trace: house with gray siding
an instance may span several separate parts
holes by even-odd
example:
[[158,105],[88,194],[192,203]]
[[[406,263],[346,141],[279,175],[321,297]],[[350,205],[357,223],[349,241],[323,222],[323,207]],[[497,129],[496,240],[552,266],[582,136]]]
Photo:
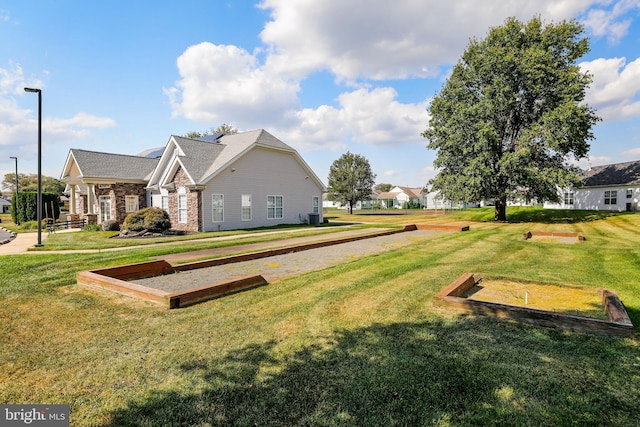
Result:
[[561,203],[545,203],[544,208],[554,208],[588,210],[631,211],[640,211],[640,161],[626,162],[592,167],[581,175],[583,185],[575,188],[564,189],[560,190]]
[[[196,140],[172,135],[163,149],[149,150],[146,155],[161,157],[125,156],[104,157],[105,153],[94,153],[95,158],[91,168],[87,168],[84,156],[93,157],[82,150],[71,150],[61,179],[69,185],[76,184],[71,199],[82,205],[83,195],[98,214],[97,222],[103,222],[107,216],[102,214],[107,198],[99,184],[110,185],[111,212],[120,212],[133,206],[133,193],[138,190],[144,193],[144,202],[140,199],[137,207],[156,206],[169,212],[173,228],[188,231],[212,231],[238,229],[322,221],[322,196],[325,186],[302,158],[297,151],[264,130],[260,129],[243,133],[209,135]],[[126,172],[106,171],[96,164],[117,161],[119,157],[127,157]],[[125,218],[113,215],[120,223]],[[141,161],[137,164],[129,157],[136,158]],[[98,179],[97,173],[106,175]]]

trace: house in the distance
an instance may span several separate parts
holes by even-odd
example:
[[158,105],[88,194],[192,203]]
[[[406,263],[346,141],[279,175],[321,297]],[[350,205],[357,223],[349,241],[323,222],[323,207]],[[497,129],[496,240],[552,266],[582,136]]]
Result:
[[98,224],[110,219],[122,222],[128,213],[147,206],[160,207],[168,212],[174,229],[189,231],[214,231],[322,221],[321,197],[325,187],[297,151],[264,130],[258,130],[229,135],[219,134],[193,139],[171,135],[165,147],[145,153],[148,157],[100,153],[81,150],[71,150],[64,168],[61,180],[67,183],[71,193],[70,214],[95,216]]
[[426,192],[421,188],[416,188],[395,186],[388,192],[382,192],[377,195],[377,199],[381,208],[395,208],[399,209],[408,208],[416,208],[425,206],[425,200]]
[[561,190],[561,203],[545,203],[544,208],[551,208],[590,210],[631,211],[640,211],[640,161],[627,162],[593,167],[583,173],[582,178],[584,186]]

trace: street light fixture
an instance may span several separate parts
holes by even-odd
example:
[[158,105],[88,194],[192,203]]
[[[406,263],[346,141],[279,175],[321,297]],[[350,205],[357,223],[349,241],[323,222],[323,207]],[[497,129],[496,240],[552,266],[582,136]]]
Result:
[[24,87],[25,92],[36,93],[38,94],[38,166],[37,189],[37,213],[38,241],[36,245],[38,247],[43,246],[41,237],[42,231],[42,207],[41,174],[41,135],[42,113],[42,93],[41,89],[29,88]]
[[9,157],[15,160],[15,183],[16,187],[15,198],[16,196],[15,203],[15,213],[16,225],[20,225],[19,217],[18,202],[18,193],[19,189],[18,184],[18,161],[17,157],[13,156]]

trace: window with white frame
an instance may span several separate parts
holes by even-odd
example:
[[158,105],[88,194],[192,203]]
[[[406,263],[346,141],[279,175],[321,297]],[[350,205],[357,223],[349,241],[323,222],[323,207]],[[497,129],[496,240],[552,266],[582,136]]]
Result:
[[224,222],[224,194],[212,194],[212,222]]
[[178,222],[181,223],[187,223],[187,195],[185,194],[178,194]]
[[246,194],[242,194],[244,195],[241,195],[241,220],[244,221],[250,221],[252,220],[252,216],[251,195]]
[[563,193],[563,199],[564,205],[573,205],[574,203],[574,192],[572,191],[567,191]]
[[319,213],[319,198],[318,196],[314,196],[312,200],[312,213]]
[[169,197],[165,195],[161,196],[161,208],[166,211],[168,212],[169,208]]
[[633,194],[633,190],[631,189],[627,189],[626,192],[626,198],[632,198]]
[[283,196],[278,196],[272,195],[274,196],[268,196],[267,211],[268,215],[267,216],[268,219],[283,219]]
[[613,205],[617,204],[617,193],[616,189],[611,191],[605,191],[604,194],[604,204],[607,205]]
[[137,211],[139,208],[139,197],[134,195],[129,195],[125,196],[125,209],[127,213]]
[[99,217],[100,222],[103,222],[111,220],[111,196],[99,196],[99,207],[100,219]]

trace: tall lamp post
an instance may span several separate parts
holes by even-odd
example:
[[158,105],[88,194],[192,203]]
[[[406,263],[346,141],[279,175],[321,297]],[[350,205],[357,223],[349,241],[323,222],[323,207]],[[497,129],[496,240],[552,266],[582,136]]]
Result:
[[38,166],[37,189],[37,228],[38,238],[37,247],[43,246],[41,237],[42,231],[42,202],[41,179],[41,135],[42,113],[42,93],[41,89],[29,88],[24,87],[25,92],[36,93],[38,94]]
[[15,160],[15,183],[16,187],[15,198],[16,196],[15,203],[15,211],[16,225],[20,225],[19,217],[18,200],[18,194],[19,190],[18,183],[18,161],[17,157],[13,156],[9,157]]

